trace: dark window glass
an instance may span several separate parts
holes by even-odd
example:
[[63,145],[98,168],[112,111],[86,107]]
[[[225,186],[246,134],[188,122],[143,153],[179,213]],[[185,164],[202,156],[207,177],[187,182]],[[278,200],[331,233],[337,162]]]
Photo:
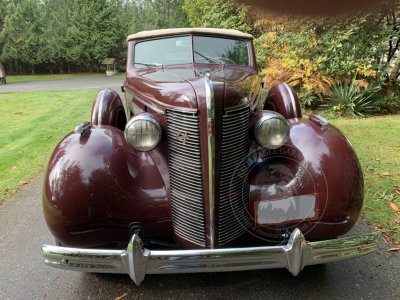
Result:
[[193,37],[194,49],[194,57],[195,63],[216,63],[211,60],[213,59],[225,62],[227,64],[246,66],[250,65],[249,64],[249,57],[247,45],[245,41],[226,38],[196,36]]

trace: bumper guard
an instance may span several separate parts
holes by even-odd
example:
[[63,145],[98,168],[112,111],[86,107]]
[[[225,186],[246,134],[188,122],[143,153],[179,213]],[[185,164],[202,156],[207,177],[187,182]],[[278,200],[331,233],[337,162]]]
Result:
[[280,268],[286,267],[295,277],[306,266],[343,260],[362,256],[377,250],[380,237],[378,232],[358,236],[315,242],[306,242],[305,238],[299,229],[295,229],[286,245],[280,246],[216,249],[186,250],[155,251],[144,248],[143,243],[137,235],[133,236],[126,250],[108,250],[84,249],[54,246],[44,244],[41,248],[42,259],[46,265],[58,268],[82,272],[105,273],[117,273],[128,274],[137,285],[141,284],[146,274],[182,273],[217,272]]

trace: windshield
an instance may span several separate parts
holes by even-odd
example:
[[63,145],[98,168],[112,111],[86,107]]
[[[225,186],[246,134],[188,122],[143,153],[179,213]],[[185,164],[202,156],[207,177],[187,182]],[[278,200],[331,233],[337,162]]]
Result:
[[193,36],[193,51],[192,48],[191,36],[180,36],[140,42],[135,45],[134,54],[134,62],[135,68],[157,67],[167,65],[192,63],[194,58],[194,63],[213,64],[218,64],[222,63],[232,65],[248,66],[250,64],[247,43],[242,40],[238,40],[230,38],[211,37],[199,36]]
[[213,37],[193,36],[194,51],[195,55],[194,56],[195,63],[214,63],[216,62],[211,60],[221,61],[227,64],[245,66],[249,66],[249,57],[247,45],[245,41],[226,38]]

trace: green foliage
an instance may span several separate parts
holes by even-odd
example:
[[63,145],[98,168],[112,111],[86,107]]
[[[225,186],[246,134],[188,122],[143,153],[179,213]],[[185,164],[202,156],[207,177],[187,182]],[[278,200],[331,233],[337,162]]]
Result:
[[247,22],[247,15],[249,7],[239,3],[235,0],[184,0],[184,4],[183,8],[189,18],[190,24],[194,27],[204,27],[219,28],[236,29],[245,32],[251,32],[251,26]]
[[336,112],[342,115],[349,115],[355,117],[364,117],[368,115],[376,114],[377,110],[371,99],[372,96],[377,93],[381,86],[369,87],[371,86],[362,86],[362,82],[361,82],[354,79],[349,82],[346,80],[343,82],[332,86],[331,90],[331,94],[326,98],[328,104],[322,105],[332,109]]
[[[255,23],[256,28],[264,33],[256,40],[257,50],[257,61],[262,62],[261,73],[267,88],[285,81],[299,92],[304,106],[313,106],[317,103],[324,103],[331,95],[345,89],[346,81],[353,78],[370,86],[365,93],[369,93],[373,86],[374,90],[381,89],[381,95],[389,95],[391,90],[399,84],[394,79],[400,72],[400,61],[397,57],[400,41],[399,29],[400,20],[398,7],[390,6],[380,10],[352,15],[345,15],[332,18],[306,18],[285,16],[273,14],[266,14]],[[385,103],[378,100],[376,93],[368,97],[368,101],[359,101],[366,98],[360,92],[352,97],[359,97],[349,106],[337,106],[338,111],[345,114],[354,111],[349,107],[353,107],[363,115],[378,111],[385,111],[376,105]],[[376,107],[370,109],[371,105]]]
[[178,27],[188,27],[189,23],[186,14],[183,10],[183,0],[68,0],[0,0],[0,60],[6,69],[8,75],[40,72],[45,73],[62,72],[100,71],[102,61],[107,57],[115,57],[119,66],[124,66],[126,57],[126,38],[128,34],[143,30]]

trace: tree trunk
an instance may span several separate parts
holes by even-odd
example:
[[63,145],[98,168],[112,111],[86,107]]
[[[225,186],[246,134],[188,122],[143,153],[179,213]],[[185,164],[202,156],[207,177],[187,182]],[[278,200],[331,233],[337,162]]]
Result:
[[400,69],[400,59],[398,58],[397,58],[394,64],[393,68],[390,73],[389,76],[390,80],[396,81],[400,74],[399,75]]

